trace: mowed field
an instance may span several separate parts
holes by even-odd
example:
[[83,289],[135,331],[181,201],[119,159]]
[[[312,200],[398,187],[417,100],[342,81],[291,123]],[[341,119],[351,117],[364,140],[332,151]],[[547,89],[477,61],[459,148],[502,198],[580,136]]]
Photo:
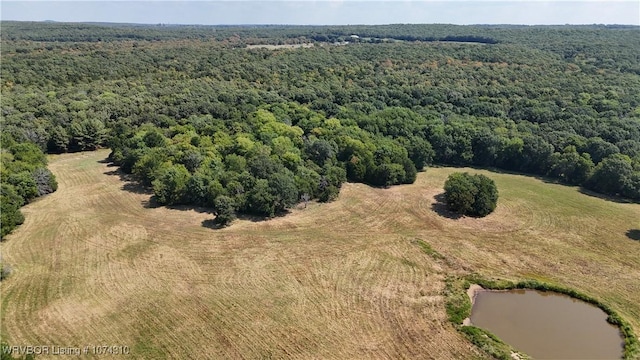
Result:
[[[480,358],[484,355],[461,336],[447,320],[443,298],[444,279],[449,275],[476,272],[486,276],[516,280],[532,278],[570,287],[590,295],[615,308],[640,334],[640,242],[626,235],[629,230],[640,229],[640,205],[619,203],[579,193],[577,188],[547,183],[532,177],[464,169],[485,174],[494,179],[501,194],[496,212],[484,218],[454,218],[436,201],[448,174],[462,169],[432,168],[420,174],[415,184],[379,189],[360,184],[345,184],[336,202],[297,207],[287,215],[266,221],[238,220],[228,228],[216,230],[206,226],[214,216],[200,209],[150,207],[150,194],[119,176],[116,168],[104,163],[108,150],[52,156],[49,163],[60,184],[57,192],[22,208],[27,221],[2,243],[2,258],[15,269],[11,277],[1,283],[1,322],[3,338],[13,345],[40,345],[74,347],[101,345],[129,345],[132,357],[152,359],[171,358],[268,358],[333,359],[405,358],[418,359]],[[414,239],[422,239],[446,258],[438,261],[423,252]]]

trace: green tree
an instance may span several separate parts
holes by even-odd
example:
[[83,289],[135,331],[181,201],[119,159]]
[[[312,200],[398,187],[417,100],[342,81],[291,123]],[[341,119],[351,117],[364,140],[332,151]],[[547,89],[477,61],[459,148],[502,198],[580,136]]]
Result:
[[301,166],[298,169],[295,176],[295,182],[296,186],[301,194],[308,194],[312,198],[316,198],[319,192],[318,187],[321,176],[315,171],[306,167]]
[[479,130],[475,137],[474,137],[472,145],[474,154],[473,163],[481,166],[494,166],[504,143],[504,139],[503,139],[488,128],[484,128]]
[[193,173],[200,167],[204,160],[203,155],[199,152],[195,150],[186,150],[183,155],[180,162],[192,173]]
[[271,217],[275,215],[275,198],[270,190],[269,183],[266,179],[258,179],[249,193],[247,197],[247,210],[252,213],[264,216]]
[[206,191],[207,195],[206,196],[207,202],[205,203],[209,206],[213,205],[216,198],[222,195],[227,195],[225,187],[221,183],[218,179],[210,179]]
[[375,184],[386,187],[402,183],[406,175],[406,173],[402,165],[393,163],[385,163],[377,167],[375,180]]
[[435,153],[430,143],[425,139],[421,138],[417,136],[412,136],[407,139],[402,141],[403,144],[407,150],[409,157],[414,164],[416,169],[421,172],[424,168],[424,167],[432,163]]
[[620,154],[613,154],[600,162],[596,167],[592,175],[585,184],[585,187],[605,194],[614,195],[623,194],[625,187],[628,187],[634,172],[631,160],[628,156]]
[[595,137],[593,138],[589,138],[585,146],[582,150],[590,154],[592,159],[595,164],[597,164],[607,157],[620,152],[620,150],[617,146],[606,141],[599,137]]
[[70,124],[69,131],[71,139],[69,149],[76,151],[95,150],[106,142],[106,138],[107,132],[105,128],[104,123],[96,119],[87,119],[80,121],[76,120]]
[[546,174],[550,166],[550,158],[554,151],[554,147],[539,136],[527,136],[523,138],[523,146],[521,156],[518,162],[518,167],[520,171],[537,174]]
[[343,183],[347,181],[346,173],[345,169],[339,166],[327,165],[322,169],[322,174],[325,179],[332,185],[339,189]]
[[178,204],[184,201],[185,197],[185,192],[190,176],[189,172],[181,163],[176,165],[171,165],[165,168],[163,168],[158,177],[152,183],[154,194],[158,203],[168,205]]
[[405,175],[403,179],[401,179],[401,183],[406,184],[410,184],[414,183],[417,177],[417,171],[413,161],[407,158],[405,158],[401,160],[401,164],[404,170]]
[[146,146],[150,148],[157,147],[163,147],[167,145],[168,141],[160,130],[154,127],[145,133],[143,140]]
[[640,202],[640,171],[636,171],[626,178],[624,182],[622,191],[622,195],[630,199],[633,199]]
[[325,162],[335,158],[336,149],[336,145],[322,139],[320,139],[308,143],[305,148],[305,152],[308,157],[315,163],[319,166],[324,166]]
[[47,148],[50,153],[62,153],[67,151],[69,143],[70,138],[66,130],[62,126],[58,125],[50,129],[49,139],[47,144]]
[[498,191],[493,180],[481,174],[472,175],[466,173],[454,173],[449,176],[444,186],[445,194],[445,199],[449,209],[460,214],[483,217],[494,211],[497,204],[498,196]]
[[375,169],[375,165],[372,152],[367,151],[363,151],[362,153],[355,153],[350,157],[346,163],[346,171],[348,178],[352,181],[359,182],[363,182],[367,179],[371,177]]
[[13,160],[16,162],[21,162],[26,164],[32,168],[34,165],[41,164],[46,164],[47,162],[46,156],[44,154],[38,146],[32,143],[28,142],[21,143],[17,143],[9,148],[13,155]]
[[289,170],[284,170],[271,175],[268,180],[269,186],[274,199],[274,208],[275,212],[280,212],[291,207],[297,203],[299,198],[298,191],[293,174]]
[[550,160],[551,166],[548,175],[557,178],[566,183],[576,185],[584,183],[591,175],[594,169],[594,165],[590,158],[589,154],[584,153],[581,155],[577,153],[574,146],[568,146],[562,154],[558,153],[553,154]]
[[169,159],[165,148],[154,148],[150,149],[147,149],[141,157],[135,163],[131,172],[146,186],[150,186],[157,177],[166,164]]
[[235,204],[233,199],[229,197],[224,195],[220,195],[214,200],[213,209],[216,216],[215,221],[219,226],[224,227],[229,225],[236,218],[235,211],[236,211]]
[[462,214],[469,214],[472,212],[473,206],[477,192],[477,189],[474,185],[471,176],[467,173],[453,173],[447,179],[444,186],[446,202],[450,210]]
[[283,168],[282,164],[278,160],[268,156],[265,154],[260,154],[250,159],[249,163],[249,167],[252,174],[254,176],[257,178],[266,179],[272,174]]
[[318,197],[319,201],[324,202],[329,202],[335,200],[339,195],[339,188],[329,183],[324,179],[322,179],[319,185],[319,193]]
[[12,185],[2,183],[0,186],[0,214],[1,220],[0,235],[0,239],[2,239],[19,225],[24,222],[24,217],[20,210],[20,208],[24,202],[24,199],[20,196]]
[[247,162],[245,158],[239,155],[235,154],[229,154],[224,158],[224,162],[228,171],[232,171],[238,173],[243,172],[247,167]]
[[493,180],[483,175],[474,175],[473,181],[476,187],[477,191],[474,202],[472,215],[483,217],[493,212],[497,206],[498,194],[497,188]]
[[23,171],[22,172],[10,174],[3,180],[12,185],[17,193],[23,200],[26,203],[38,196],[38,188],[34,179],[30,171]]
[[210,179],[205,175],[199,172],[195,172],[189,179],[186,186],[186,192],[185,196],[188,203],[193,204],[200,206],[206,206],[208,203],[208,187],[210,183]]

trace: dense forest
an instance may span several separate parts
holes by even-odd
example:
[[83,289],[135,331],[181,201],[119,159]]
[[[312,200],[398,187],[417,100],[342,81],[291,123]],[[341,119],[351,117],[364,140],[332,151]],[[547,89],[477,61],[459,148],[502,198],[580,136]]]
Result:
[[[112,148],[110,160],[153,191],[158,204],[188,204],[211,207],[222,226],[231,221],[237,212],[272,216],[302,201],[335,199],[344,181],[362,182],[381,187],[414,182],[417,172],[432,164],[486,167],[537,175],[615,197],[640,201],[640,52],[640,28],[629,26],[478,26],[422,25],[350,26],[162,26],[2,22],[2,224],[20,223],[19,206],[42,194],[55,190],[55,179],[43,170],[46,158],[40,152],[57,153]],[[313,44],[304,48],[254,48],[258,44]],[[5,201],[14,210],[15,220],[5,219]]]

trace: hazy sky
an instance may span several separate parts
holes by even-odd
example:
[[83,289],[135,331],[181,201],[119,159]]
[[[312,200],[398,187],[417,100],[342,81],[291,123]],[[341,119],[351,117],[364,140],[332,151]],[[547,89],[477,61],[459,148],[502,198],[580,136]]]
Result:
[[460,0],[438,1],[375,1],[348,0],[258,1],[237,0],[233,1],[9,1],[1,0],[0,7],[2,20],[116,22],[155,24],[159,23],[174,24],[375,24],[410,23],[492,24],[627,24],[640,25],[640,0],[588,1],[570,1],[566,0],[546,1],[527,1],[521,0],[499,1],[466,1]]

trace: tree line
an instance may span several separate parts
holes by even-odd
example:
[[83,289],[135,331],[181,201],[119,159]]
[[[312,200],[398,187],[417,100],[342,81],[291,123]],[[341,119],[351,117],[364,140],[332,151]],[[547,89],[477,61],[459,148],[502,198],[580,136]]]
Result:
[[[431,164],[472,165],[542,175],[605,194],[640,200],[640,68],[635,51],[640,45],[636,27],[573,26],[547,27],[419,25],[306,27],[246,27],[150,26],[24,23],[3,22],[2,110],[3,168],[20,143],[43,152],[56,153],[111,147],[113,161],[153,189],[159,202],[167,204],[198,204],[214,208],[221,218],[232,217],[236,211],[271,216],[301,201],[334,199],[343,181],[363,182],[380,187],[413,182],[416,172]],[[321,40],[354,34],[364,38],[423,40],[480,40],[489,44],[413,41],[370,43],[365,41],[337,47]],[[299,43],[316,41],[314,48],[290,50],[245,49],[247,43]]]
[[2,133],[2,148],[0,152],[0,164],[2,172],[0,179],[0,212],[1,220],[0,239],[2,239],[16,227],[24,222],[24,217],[20,210],[22,206],[41,196],[54,192],[57,188],[57,183],[55,177],[46,167],[47,161],[46,156],[39,147],[30,142],[17,142],[5,133]]

